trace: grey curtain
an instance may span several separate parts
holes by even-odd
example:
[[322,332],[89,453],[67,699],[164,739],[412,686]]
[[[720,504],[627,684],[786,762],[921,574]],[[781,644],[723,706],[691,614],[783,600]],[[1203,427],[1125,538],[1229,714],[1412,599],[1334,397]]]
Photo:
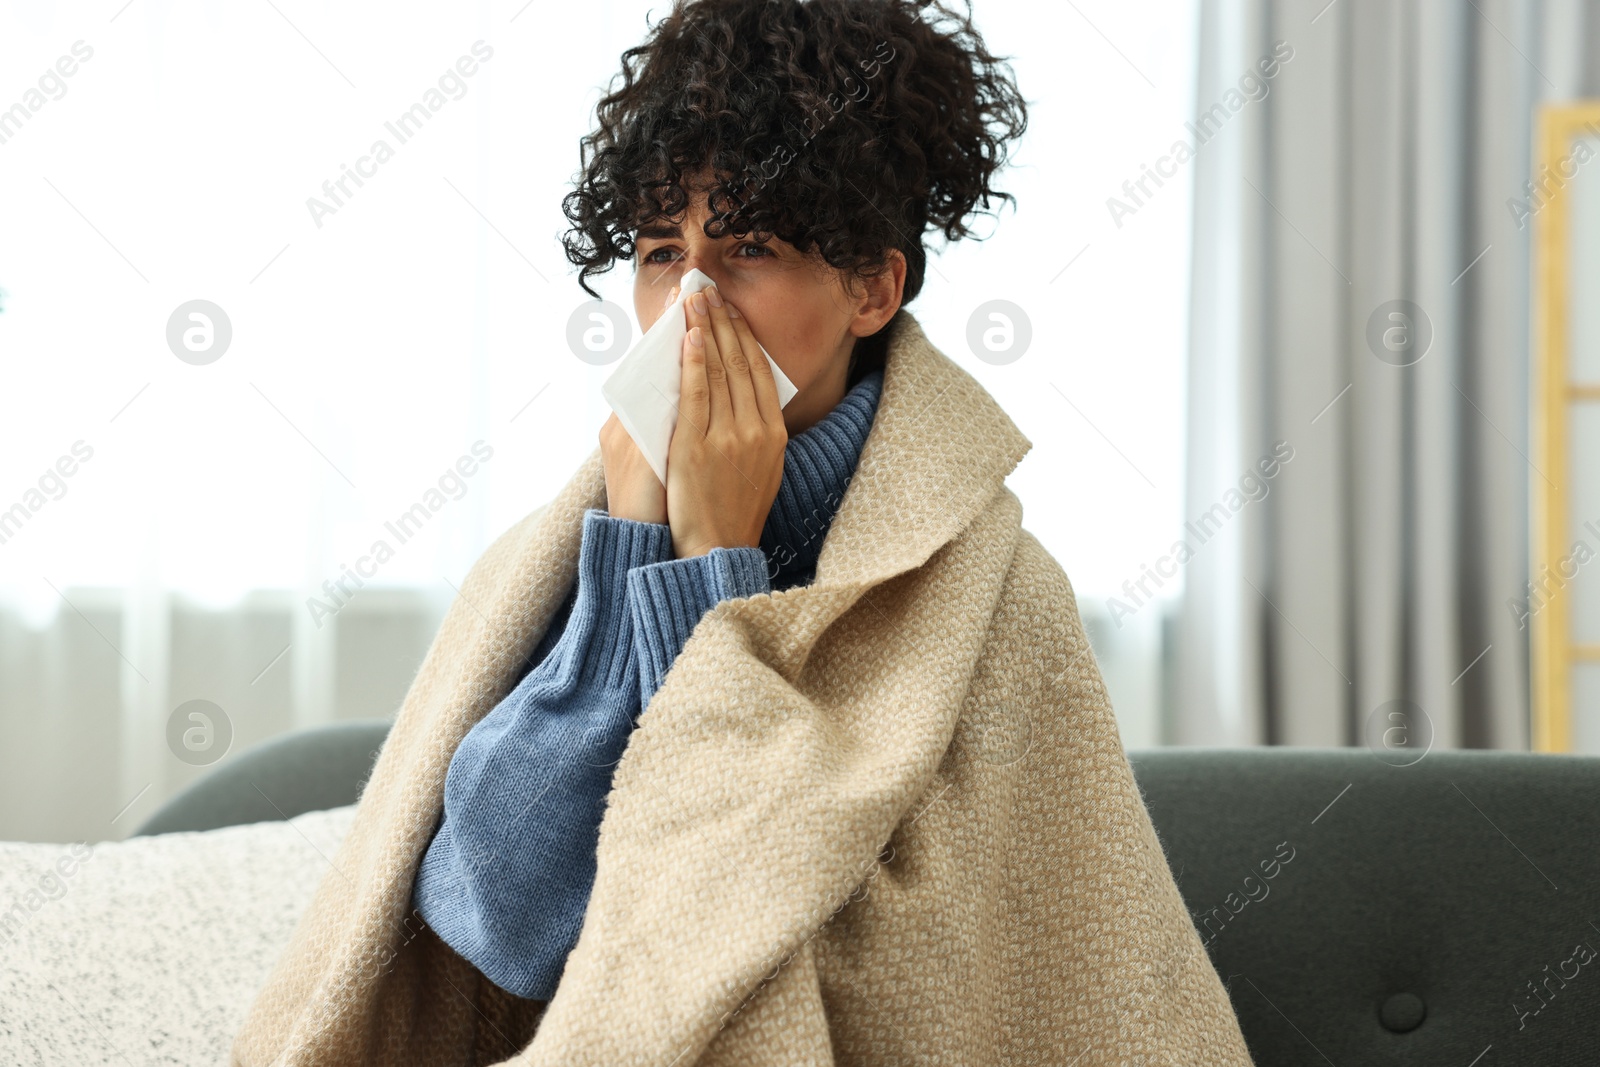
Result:
[[1528,747],[1528,633],[1510,606],[1527,592],[1530,479],[1542,477],[1529,463],[1529,180],[1536,104],[1600,93],[1600,4],[1494,0],[1201,0],[1201,47],[1194,160],[1194,230],[1186,513],[1192,521],[1168,740],[1180,744],[1358,745],[1395,722],[1438,747]]

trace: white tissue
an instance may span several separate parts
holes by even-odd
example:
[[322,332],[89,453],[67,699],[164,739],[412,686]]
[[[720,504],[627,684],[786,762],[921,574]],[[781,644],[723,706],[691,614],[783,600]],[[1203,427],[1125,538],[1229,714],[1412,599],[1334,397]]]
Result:
[[[664,486],[668,448],[677,417],[681,380],[680,353],[687,330],[684,300],[713,282],[711,278],[695,267],[683,275],[677,299],[632,348],[602,385],[603,395]],[[773,372],[780,407],[785,406],[798,390],[759,344]]]

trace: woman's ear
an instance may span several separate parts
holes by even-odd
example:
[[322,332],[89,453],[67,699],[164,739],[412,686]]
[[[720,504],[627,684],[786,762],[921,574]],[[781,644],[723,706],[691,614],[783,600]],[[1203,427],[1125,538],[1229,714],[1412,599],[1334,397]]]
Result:
[[889,251],[886,269],[873,276],[860,279],[866,289],[851,324],[851,334],[857,337],[866,337],[877,333],[900,309],[907,267],[904,255],[898,248]]

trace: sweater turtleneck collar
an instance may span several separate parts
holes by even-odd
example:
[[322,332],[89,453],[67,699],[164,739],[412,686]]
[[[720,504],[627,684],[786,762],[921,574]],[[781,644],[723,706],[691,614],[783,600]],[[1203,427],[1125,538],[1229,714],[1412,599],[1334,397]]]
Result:
[[873,422],[882,387],[883,371],[876,368],[855,384],[826,416],[787,442],[781,484],[765,524],[759,545],[767,556],[772,585],[775,590],[806,583],[812,578],[824,539],[858,461]]

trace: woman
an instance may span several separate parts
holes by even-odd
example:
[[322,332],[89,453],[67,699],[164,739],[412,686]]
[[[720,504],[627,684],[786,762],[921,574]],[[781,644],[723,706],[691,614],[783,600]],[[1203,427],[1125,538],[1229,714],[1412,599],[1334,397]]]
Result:
[[[634,263],[636,311],[646,328],[673,302],[675,282],[696,267],[715,283],[688,301],[681,398],[663,486],[613,416],[599,445],[555,499],[500,537],[473,568],[403,705],[338,857],[235,1045],[235,1063],[815,1064],[1249,1062],[1225,993],[1188,919],[1136,788],[1064,573],[1020,523],[1022,507],[1003,481],[1031,444],[979,384],[931,344],[905,309],[923,282],[926,229],[963,236],[1023,125],[1025,102],[965,16],[908,0],[696,0],[678,5],[624,61],[624,86],[604,99],[567,212],[580,283],[624,258]],[[757,337],[799,390],[782,409]]]
[[[608,507],[585,512],[576,583],[518,687],[472,729],[452,759],[446,783],[444,819],[420,867],[414,895],[418,912],[435,931],[500,987],[527,999],[549,1000],[581,927],[594,874],[594,850],[612,773],[636,721],[704,613],[723,600],[758,595],[808,582],[825,532],[864,443],[881,389],[882,369],[865,371],[851,384],[855,337],[875,334],[897,310],[904,277],[904,256],[853,298],[836,275],[820,281],[790,242],[706,238],[708,178],[690,182],[701,193],[685,224],[639,226],[635,294],[640,319],[647,329],[678,294],[673,284],[662,307],[649,306],[669,281],[694,268],[721,280],[685,301],[681,407],[664,486],[613,413],[600,433]],[[780,408],[773,374],[739,305],[751,308],[798,388],[790,403]]]

